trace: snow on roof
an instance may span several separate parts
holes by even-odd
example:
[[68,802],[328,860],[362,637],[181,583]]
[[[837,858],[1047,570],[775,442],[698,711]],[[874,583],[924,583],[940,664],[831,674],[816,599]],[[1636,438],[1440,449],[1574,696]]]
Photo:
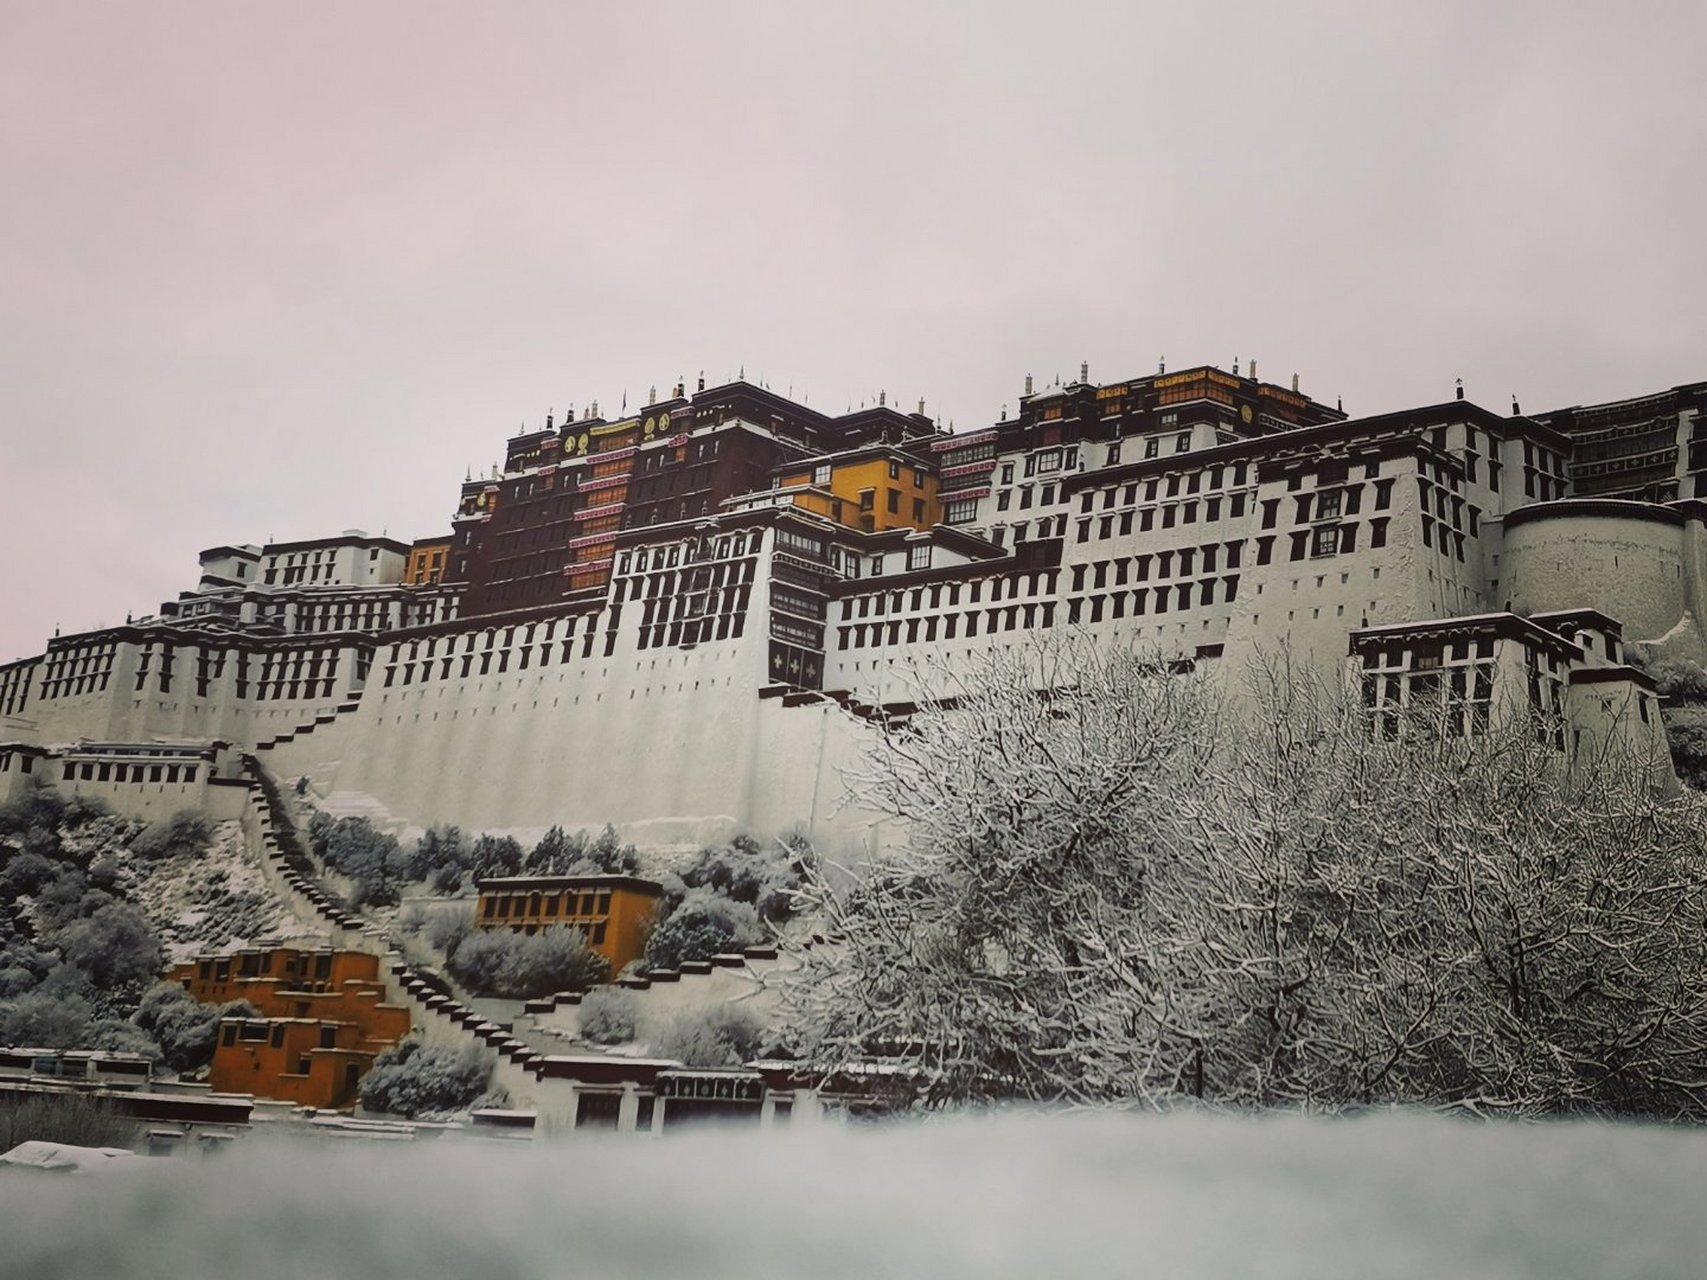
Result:
[[83,1147],[47,1141],[33,1140],[22,1143],[0,1156],[0,1167],[26,1169],[42,1172],[77,1174],[101,1173],[136,1158],[136,1153],[126,1149]]

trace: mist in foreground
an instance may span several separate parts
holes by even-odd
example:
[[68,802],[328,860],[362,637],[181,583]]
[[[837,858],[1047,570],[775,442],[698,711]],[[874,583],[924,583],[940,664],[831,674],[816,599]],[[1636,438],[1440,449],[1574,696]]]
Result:
[[1195,1277],[1699,1277],[1707,1244],[1698,1186],[1707,1137],[1695,1131],[1584,1123],[1489,1125],[1395,1114],[1341,1121],[1138,1115],[1051,1117],[1012,1115],[863,1130],[766,1135],[697,1134],[662,1141],[594,1139],[530,1146],[447,1141],[413,1146],[307,1146],[255,1136],[228,1154],[203,1159],[137,1160],[128,1171],[81,1179],[13,1173],[0,1186],[0,1275],[37,1279],[363,1276],[598,1277],[1026,1277],[1092,1275]]

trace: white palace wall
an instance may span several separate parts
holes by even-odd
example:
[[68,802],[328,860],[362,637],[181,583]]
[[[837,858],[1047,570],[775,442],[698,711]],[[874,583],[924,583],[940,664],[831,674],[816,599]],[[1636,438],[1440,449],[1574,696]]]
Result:
[[100,632],[55,643],[46,656],[34,662],[25,695],[5,721],[6,738],[46,745],[84,740],[100,742],[213,741],[253,744],[335,712],[350,696],[361,652],[348,642],[310,639],[256,649],[213,635],[162,642],[163,632]]
[[[841,769],[856,760],[871,731],[830,700],[786,698],[778,685],[766,690],[770,636],[768,592],[756,588],[740,635],[683,646],[639,647],[640,610],[627,605],[611,640],[611,607],[511,626],[484,619],[426,641],[381,646],[357,710],[259,753],[262,763],[285,781],[305,775],[319,793],[361,792],[413,826],[449,822],[470,830],[597,829],[608,822],[642,844],[705,843],[746,831],[763,836],[805,826],[828,852],[843,853],[865,847],[872,824],[842,807]],[[460,674],[471,652],[488,671]]]
[[1684,519],[1675,509],[1607,500],[1583,500],[1532,508],[1508,521],[1504,539],[1502,575],[1510,610],[1525,615],[1570,605],[1595,609],[1623,622],[1627,642],[1665,641],[1663,648],[1672,655],[1707,661],[1707,645],[1700,627],[1703,603],[1707,601],[1702,522],[1697,518]]

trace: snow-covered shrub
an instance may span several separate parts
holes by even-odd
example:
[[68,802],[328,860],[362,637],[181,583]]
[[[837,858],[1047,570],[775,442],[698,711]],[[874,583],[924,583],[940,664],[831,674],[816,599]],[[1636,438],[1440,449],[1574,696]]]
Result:
[[94,1014],[89,1001],[78,994],[51,992],[38,988],[0,1002],[0,1045],[39,1048],[80,1048]]
[[330,868],[354,882],[350,906],[358,909],[365,905],[383,906],[394,905],[399,899],[399,884],[404,878],[408,861],[396,837],[377,828],[367,818],[353,817],[330,822],[320,821],[325,815],[317,813],[310,824],[310,838],[316,852]]
[[603,980],[608,970],[605,960],[590,949],[581,930],[566,926],[556,926],[531,935],[499,930],[475,930],[467,934],[447,957],[447,969],[474,995],[514,999],[538,998],[562,990],[585,989]]
[[793,913],[794,891],[799,888],[805,864],[810,860],[807,849],[779,842],[766,847],[744,835],[738,835],[726,847],[701,849],[692,863],[680,873],[687,888],[704,888],[728,899],[752,905],[761,919],[780,922]]
[[764,936],[757,911],[752,905],[723,897],[709,889],[690,889],[681,902],[652,932],[647,942],[646,957],[648,964],[655,968],[675,968],[685,961],[705,960],[716,954],[736,950],[758,943]]
[[723,1004],[681,1014],[667,1024],[652,1047],[658,1056],[674,1059],[689,1067],[702,1068],[737,1066],[757,1056],[763,1041],[763,1029],[755,1017],[740,1005]]
[[512,876],[520,873],[524,856],[523,848],[512,836],[481,835],[475,842],[469,856],[471,871],[476,878]]
[[427,1114],[440,1114],[464,1109],[479,1099],[486,1090],[496,1060],[492,1052],[471,1046],[460,1050],[424,1047],[416,1040],[406,1040],[376,1057],[372,1070],[359,1082],[361,1105],[368,1110],[412,1118]]
[[150,825],[132,839],[130,846],[133,855],[146,860],[157,861],[185,854],[195,855],[205,852],[211,840],[212,831],[207,819],[195,811],[185,810]]
[[1651,663],[1646,670],[1662,697],[1686,703],[1707,703],[1707,670],[1697,663],[1685,659],[1665,658]]
[[217,1042],[219,1021],[227,1017],[257,1017],[257,1011],[246,1001],[234,1001],[223,1004],[199,1004],[179,985],[162,982],[146,992],[132,1021],[159,1045],[162,1064],[172,1070],[182,1072],[192,1071],[210,1062]]
[[472,908],[464,910],[449,910],[437,912],[426,921],[423,934],[430,946],[448,956],[474,929],[474,912]]
[[411,882],[427,882],[438,892],[454,892],[460,885],[470,852],[460,830],[454,825],[436,825],[423,832],[405,858],[404,877]]
[[0,869],[0,902],[7,903],[14,902],[21,896],[36,894],[44,886],[56,878],[59,864],[39,853],[23,851],[15,854]]
[[109,900],[82,918],[71,921],[52,936],[65,961],[83,970],[97,988],[110,992],[127,987],[138,987],[156,976],[162,964],[162,949],[144,913],[128,903]]
[[635,1040],[638,1023],[638,1003],[632,993],[619,987],[597,989],[585,996],[580,1005],[578,1022],[580,1037],[597,1044],[621,1044]]

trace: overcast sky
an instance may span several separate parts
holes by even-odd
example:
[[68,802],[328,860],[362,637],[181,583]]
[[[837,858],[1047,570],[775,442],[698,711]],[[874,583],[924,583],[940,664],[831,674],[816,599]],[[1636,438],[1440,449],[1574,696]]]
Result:
[[597,397],[606,412],[684,377],[748,375],[833,412],[887,394],[968,429],[1014,405],[1027,371],[1047,382],[1089,360],[1093,381],[1255,356],[1261,374],[1362,414],[1449,398],[1454,377],[1490,408],[1540,408],[1617,398],[1706,377],[1707,123],[1700,72],[1707,4],[1446,3],[774,4],[88,4],[0,0],[0,468],[8,516],[0,569],[0,660],[37,652],[48,635],[123,621],[194,585],[199,548],[365,529],[406,539],[446,531],[464,470],[491,466],[509,433]]

